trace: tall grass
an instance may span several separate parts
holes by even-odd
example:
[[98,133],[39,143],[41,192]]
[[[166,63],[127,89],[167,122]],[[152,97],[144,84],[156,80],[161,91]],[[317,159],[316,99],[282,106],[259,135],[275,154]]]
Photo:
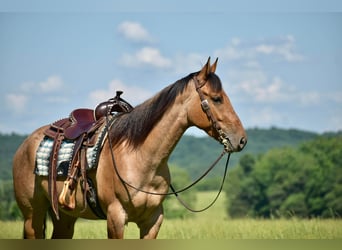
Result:
[[[342,220],[335,220],[331,219],[327,220],[316,219],[306,220],[293,218],[288,220],[284,219],[275,220],[257,219],[232,219],[228,218],[225,212],[225,204],[224,195],[222,195],[216,204],[208,210],[202,213],[199,213],[188,219],[164,220],[158,238],[161,239],[342,239]],[[106,221],[95,221],[79,220],[76,224],[74,238],[79,239],[104,239],[107,237],[106,228]],[[0,222],[0,238],[4,239],[8,238],[13,239],[22,237],[22,222]],[[197,200],[198,200],[197,208],[203,207],[216,194],[208,192],[206,193],[199,193]],[[125,231],[125,238],[139,238],[139,232],[135,224],[129,223]],[[50,237],[52,230],[52,226],[49,221],[47,224],[47,236]]]

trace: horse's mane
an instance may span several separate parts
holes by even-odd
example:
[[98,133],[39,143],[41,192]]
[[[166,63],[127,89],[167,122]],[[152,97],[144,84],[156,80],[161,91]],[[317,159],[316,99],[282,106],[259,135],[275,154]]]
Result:
[[[128,144],[134,148],[142,144],[152,129],[159,121],[164,114],[173,104],[177,96],[182,93],[190,81],[197,73],[192,73],[185,77],[166,87],[153,97],[147,100],[134,108],[131,112],[123,114],[117,118],[110,130],[110,136],[113,145],[127,140]],[[211,72],[208,77],[208,83],[210,84],[214,91],[218,91],[222,89],[221,81],[218,76]]]

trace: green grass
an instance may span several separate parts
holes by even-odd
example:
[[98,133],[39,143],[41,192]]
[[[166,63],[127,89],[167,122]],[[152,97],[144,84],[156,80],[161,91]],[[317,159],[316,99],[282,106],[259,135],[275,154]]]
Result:
[[[229,219],[225,213],[225,197],[223,193],[215,205],[205,212],[196,214],[191,218],[183,220],[179,219],[175,220],[164,220],[158,238],[161,239],[342,239],[342,220],[334,219],[325,220],[317,219],[305,220],[293,218],[288,220],[284,219],[274,220],[252,219]],[[79,220],[76,224],[74,238],[80,239],[85,239],[89,238],[96,239],[105,239],[107,234],[106,231],[106,221],[95,221]],[[22,237],[22,222],[4,222],[0,221],[0,238],[5,239],[13,239]],[[208,193],[199,193],[197,208],[204,207],[211,199],[215,194],[210,192]],[[129,223],[125,231],[125,238],[139,238],[139,233],[135,224]],[[51,235],[52,227],[50,221],[47,225],[47,236]]]

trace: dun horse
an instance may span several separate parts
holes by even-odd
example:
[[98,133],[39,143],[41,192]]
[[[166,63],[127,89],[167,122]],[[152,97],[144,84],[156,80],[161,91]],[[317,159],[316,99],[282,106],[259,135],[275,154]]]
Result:
[[[201,129],[224,145],[227,152],[236,152],[243,149],[247,141],[247,137],[243,127],[228,98],[222,87],[220,79],[215,73],[217,61],[210,66],[210,58],[200,71],[191,74],[179,80],[162,90],[153,97],[118,117],[109,129],[108,136],[104,141],[98,160],[97,168],[86,173],[93,180],[100,206],[106,216],[108,238],[123,238],[125,224],[132,222],[136,223],[140,230],[140,238],[156,238],[163,220],[163,210],[162,203],[165,196],[145,193],[131,187],[127,183],[142,190],[153,193],[168,193],[170,181],[170,175],[167,163],[170,155],[181,137],[188,127],[195,126]],[[51,215],[53,226],[52,238],[72,238],[77,218],[99,219],[84,201],[80,182],[76,187],[76,204],[74,210],[58,206],[59,218],[51,209],[52,202],[48,191],[49,181],[48,177],[35,175],[36,159],[36,152],[44,136],[44,131],[50,126],[43,126],[32,133],[17,150],[13,162],[13,172],[15,196],[24,218],[24,238],[45,238],[45,223],[47,212]],[[58,176],[55,189],[58,194],[62,193],[64,179]],[[113,154],[116,158],[113,165]]]

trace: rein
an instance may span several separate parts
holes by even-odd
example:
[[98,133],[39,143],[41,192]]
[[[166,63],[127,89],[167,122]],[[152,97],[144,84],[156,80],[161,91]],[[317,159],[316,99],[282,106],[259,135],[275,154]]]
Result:
[[223,187],[227,173],[229,160],[230,158],[230,153],[228,153],[228,155],[225,166],[224,173],[220,187],[218,192],[216,196],[210,204],[205,207],[201,209],[193,209],[189,207],[189,205],[184,202],[178,195],[179,192],[176,192],[174,188],[171,183],[170,186],[171,190],[173,191],[178,201],[187,209],[192,212],[202,212],[208,209],[215,204],[215,203],[220,195],[223,188]]
[[[192,209],[177,195],[191,188],[205,177],[217,164],[222,158],[228,150],[231,143],[228,137],[222,130],[219,126],[214,116],[213,116],[207,99],[205,99],[204,95],[201,89],[206,83],[199,84],[199,83],[196,77],[193,78],[195,84],[196,90],[198,93],[201,101],[201,105],[203,110],[206,114],[212,125],[219,135],[219,140],[224,146],[222,153],[218,157],[209,167],[204,173],[193,182],[189,185],[181,189],[176,190],[170,182],[170,186],[171,192],[164,193],[152,192],[147,191],[134,186],[123,179],[118,170],[115,159],[114,155],[112,141],[111,143],[110,133],[108,133],[108,144],[110,148],[111,156],[113,165],[115,172],[122,183],[131,188],[137,191],[152,195],[158,195],[162,196],[171,195],[175,195],[178,201],[187,209],[192,212],[202,212],[210,208],[215,203],[222,191],[224,183],[226,178],[230,156],[230,152],[228,155],[225,166],[224,173],[220,187],[218,192],[216,196],[210,204],[205,207],[201,209]],[[107,129],[108,131],[113,123],[110,124],[108,116],[110,115],[108,113],[106,116]]]
[[[230,153],[228,153],[228,156],[226,161],[224,173],[222,181],[218,192],[216,196],[212,202],[209,205],[202,209],[198,210],[193,209],[188,206],[178,195],[178,194],[183,192],[189,189],[199,182],[201,180],[214,168],[224,155],[226,152],[224,149],[222,152],[219,156],[202,175],[189,185],[179,190],[175,190],[175,189],[171,183],[170,186],[171,192],[164,193],[152,192],[147,191],[139,188],[129,183],[124,179],[123,179],[118,170],[115,159],[114,155],[113,148],[110,137],[110,133],[108,133],[108,144],[110,148],[111,156],[113,165],[115,172],[122,183],[131,188],[137,191],[152,195],[158,195],[162,196],[171,195],[175,195],[178,201],[187,209],[192,212],[201,212],[206,210],[212,206],[215,203],[219,196],[223,188],[227,172],[229,160],[230,158]],[[108,130],[113,123],[111,124],[110,124],[108,116],[106,116],[106,121]]]

